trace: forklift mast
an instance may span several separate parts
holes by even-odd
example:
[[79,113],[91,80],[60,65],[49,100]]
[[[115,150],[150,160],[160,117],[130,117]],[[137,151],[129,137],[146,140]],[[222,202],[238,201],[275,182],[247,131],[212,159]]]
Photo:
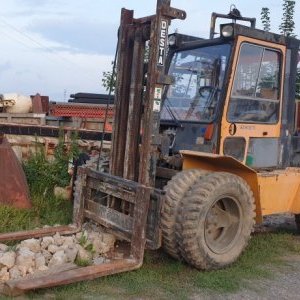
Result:
[[[170,0],[157,0],[157,6],[156,15],[138,19],[133,18],[133,11],[123,9],[121,15],[121,24],[119,34],[117,66],[117,78],[115,96],[115,117],[110,165],[110,173],[139,183],[146,186],[154,186],[156,168],[159,127],[161,103],[164,87],[172,83],[172,78],[166,75],[166,64],[168,29],[171,19],[185,19],[186,15],[184,11],[170,7]],[[147,42],[149,47],[149,60],[145,72],[145,51]]]

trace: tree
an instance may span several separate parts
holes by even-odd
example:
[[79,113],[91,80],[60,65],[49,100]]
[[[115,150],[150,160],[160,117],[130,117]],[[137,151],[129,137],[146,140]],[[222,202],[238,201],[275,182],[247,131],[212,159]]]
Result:
[[[103,75],[102,80],[102,84],[106,91],[108,92],[110,89],[111,87],[111,92],[113,93],[115,89],[116,79],[116,74],[117,73],[113,74],[113,70],[109,71],[105,71],[101,74]],[[112,60],[111,64],[113,69],[114,62]],[[113,75],[113,79],[112,77]]]
[[294,31],[295,27],[294,17],[295,7],[295,1],[287,0],[283,0],[283,5],[282,3],[283,11],[282,21],[279,27],[280,33],[288,37],[295,37]]
[[271,26],[270,23],[270,12],[269,8],[265,7],[263,7],[261,11],[261,21],[263,26],[263,30],[266,31],[270,31]]
[[[112,70],[110,71],[106,71],[102,72],[102,85],[108,93],[111,87],[112,94],[115,90],[116,80],[116,72],[113,76],[113,69],[114,63],[112,60],[111,64],[112,66]],[[150,54],[150,50],[149,45],[146,45],[144,56],[144,63],[148,63]],[[112,79],[112,75],[113,77]]]

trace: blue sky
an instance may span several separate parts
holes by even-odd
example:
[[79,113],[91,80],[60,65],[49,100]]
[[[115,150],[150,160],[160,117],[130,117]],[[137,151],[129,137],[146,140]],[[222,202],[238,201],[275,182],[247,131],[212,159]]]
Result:
[[[28,95],[38,92],[45,95],[50,95],[52,100],[60,101],[64,100],[64,95],[82,91],[89,92],[104,92],[101,82],[102,72],[110,69],[110,65],[116,46],[116,38],[121,8],[135,9],[136,18],[152,14],[155,10],[156,0],[150,0],[139,1],[135,0],[43,0],[0,0],[1,5],[0,20],[0,35],[1,39],[0,56],[0,93],[16,92]],[[186,10],[188,18],[184,21],[175,21],[172,26],[171,31],[177,30],[182,33],[204,37],[208,36],[210,17],[212,12],[228,13],[230,5],[234,3],[244,16],[254,17],[258,18],[258,27],[261,26],[259,19],[261,8],[265,6],[271,8],[272,31],[277,32],[281,16],[281,0],[235,0],[212,0],[208,1],[192,0],[172,0],[172,6]],[[295,17],[296,25],[296,34],[300,37],[300,1],[297,0]]]

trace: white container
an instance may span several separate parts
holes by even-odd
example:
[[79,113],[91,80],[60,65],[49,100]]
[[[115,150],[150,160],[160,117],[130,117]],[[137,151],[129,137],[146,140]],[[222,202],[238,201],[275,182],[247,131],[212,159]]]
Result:
[[6,100],[14,100],[15,102],[15,104],[13,106],[9,107],[6,108],[6,112],[9,113],[20,113],[18,114],[30,113],[32,110],[32,102],[31,97],[14,93],[6,93],[8,94],[3,94],[3,99]]

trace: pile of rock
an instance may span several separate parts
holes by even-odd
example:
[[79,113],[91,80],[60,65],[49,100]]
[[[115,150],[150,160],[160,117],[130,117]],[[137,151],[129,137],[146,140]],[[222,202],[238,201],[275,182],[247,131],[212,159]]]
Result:
[[114,236],[110,234],[88,229],[71,236],[61,236],[58,232],[53,236],[49,236],[38,239],[27,239],[14,246],[8,246],[4,244],[0,244],[0,283],[12,279],[20,279],[36,272],[43,272],[62,265],[70,263],[76,263],[80,265],[99,264],[107,261],[107,255],[113,248],[116,240]]

